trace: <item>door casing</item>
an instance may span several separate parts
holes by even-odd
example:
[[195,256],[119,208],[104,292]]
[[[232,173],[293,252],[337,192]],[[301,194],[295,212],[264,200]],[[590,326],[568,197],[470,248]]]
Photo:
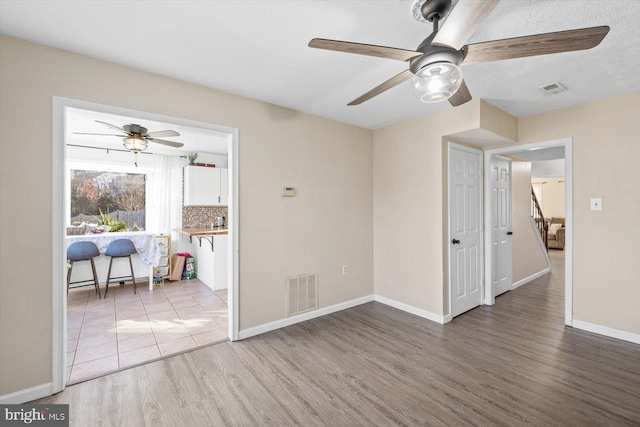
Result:
[[[573,208],[572,199],[573,180],[572,137],[518,145],[493,149],[484,150],[484,196],[485,200],[489,200],[491,191],[490,178],[490,168],[491,156],[516,152],[536,148],[564,147],[565,155],[565,249],[565,325],[573,326],[573,249]],[[485,273],[484,305],[495,305],[495,297],[491,279],[492,273],[491,239],[485,238],[485,248],[484,252],[485,262]],[[489,218],[491,214],[491,207],[490,203],[485,203],[485,218]],[[490,221],[485,221],[485,236],[490,235],[491,227]]]
[[231,174],[229,178],[229,222],[228,269],[230,273],[229,284],[229,338],[233,341],[239,340],[239,235],[238,231],[239,219],[239,188],[238,184],[239,170],[239,150],[238,129],[229,127],[183,119],[68,98],[52,96],[52,215],[51,219],[52,249],[52,370],[51,395],[64,390],[66,383],[66,355],[67,333],[66,310],[67,301],[66,294],[66,273],[64,267],[66,263],[66,249],[64,232],[66,225],[64,216],[66,196],[64,191],[65,185],[65,161],[66,157],[65,134],[65,111],[67,107],[76,108],[170,123],[209,130],[227,134],[228,142],[228,163]]

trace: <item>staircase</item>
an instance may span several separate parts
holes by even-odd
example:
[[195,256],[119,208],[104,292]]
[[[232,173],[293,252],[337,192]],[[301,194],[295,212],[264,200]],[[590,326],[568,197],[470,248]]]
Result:
[[545,247],[548,252],[548,225],[546,221],[532,186],[531,189],[531,215],[544,243]]

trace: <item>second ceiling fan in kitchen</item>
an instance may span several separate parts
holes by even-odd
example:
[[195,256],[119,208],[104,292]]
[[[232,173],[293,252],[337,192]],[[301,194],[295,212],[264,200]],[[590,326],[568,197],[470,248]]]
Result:
[[[413,6],[413,15],[420,22],[433,22],[433,32],[414,50],[405,49],[334,40],[314,38],[309,43],[309,47],[378,57],[409,62],[409,69],[404,71],[379,85],[351,102],[347,105],[358,105],[382,93],[411,78],[414,93],[422,102],[433,103],[448,100],[453,107],[463,104],[473,99],[464,81],[459,65],[510,59],[589,49],[598,45],[609,31],[609,26],[600,26],[504,39],[465,45],[469,38],[497,5],[500,0],[460,0],[451,11],[451,0],[415,0]],[[439,21],[446,17],[443,27],[439,29]]]
[[183,147],[183,143],[162,139],[158,137],[171,137],[180,136],[179,132],[172,130],[167,130],[148,132],[148,129],[138,124],[126,124],[121,127],[99,120],[94,120],[114,130],[120,131],[122,134],[112,134],[90,133],[74,132],[74,134],[84,135],[111,136],[123,138],[123,144],[126,149],[137,154],[147,149],[149,142],[177,148]]

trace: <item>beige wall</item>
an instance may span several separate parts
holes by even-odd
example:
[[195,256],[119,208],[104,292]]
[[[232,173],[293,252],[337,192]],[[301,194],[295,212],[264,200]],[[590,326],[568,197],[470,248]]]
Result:
[[[519,119],[519,139],[522,144],[568,137],[573,137],[573,213],[574,225],[573,312],[574,319],[640,335],[640,179],[637,169],[640,158],[640,93],[635,93]],[[602,197],[603,212],[590,211],[589,202],[590,197]]]
[[543,213],[547,218],[552,217],[565,217],[565,177],[550,177],[546,178],[531,178],[531,184],[541,184],[542,190],[542,194],[541,207]]
[[473,147],[473,142],[465,141],[464,136],[477,129],[489,130],[498,137],[515,139],[517,135],[517,119],[483,101],[475,100],[456,108],[446,107],[434,113],[374,131],[374,286],[376,294],[439,315],[448,313],[446,273],[446,239],[447,217],[446,194],[443,190],[447,177],[447,141],[455,141]]
[[[52,200],[52,132],[52,96],[59,96],[238,128],[240,153],[240,324],[241,330],[285,317],[285,276],[303,273],[320,273],[320,305],[325,306],[371,294],[373,290],[372,166],[373,156],[371,131],[78,55],[3,36],[0,40],[0,325],[0,395],[51,382],[51,238],[50,224]],[[279,190],[284,185],[298,187],[298,197],[282,198]],[[342,264],[349,264],[349,275],[341,276]]]
[[442,189],[443,136],[479,127],[479,101],[475,100],[455,109],[445,108],[432,114],[376,130],[374,136],[374,279],[376,294],[437,314],[443,314],[443,259],[442,240],[443,218]]
[[538,232],[532,222],[531,215],[531,163],[512,161],[512,228],[513,232],[512,241],[513,247],[512,251],[513,257],[512,261],[513,283],[528,277],[549,267],[547,259],[537,236]]

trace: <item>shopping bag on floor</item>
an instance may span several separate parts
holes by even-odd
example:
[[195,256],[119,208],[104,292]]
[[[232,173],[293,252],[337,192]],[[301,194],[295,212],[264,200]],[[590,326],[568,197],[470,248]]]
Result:
[[185,275],[187,280],[190,280],[195,278],[195,261],[193,257],[186,257],[185,260]]
[[181,280],[184,267],[185,263],[185,257],[177,254],[172,256],[171,263],[171,275],[169,280],[173,281],[177,280]]

